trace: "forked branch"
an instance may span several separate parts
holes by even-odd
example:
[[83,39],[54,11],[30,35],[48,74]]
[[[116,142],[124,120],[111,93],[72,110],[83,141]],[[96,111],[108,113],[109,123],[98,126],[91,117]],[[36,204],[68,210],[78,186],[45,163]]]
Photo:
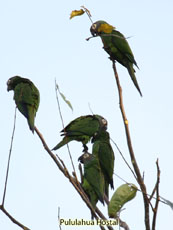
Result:
[[[53,160],[59,169],[64,175],[65,177],[69,179],[70,182],[79,194],[85,203],[92,213],[94,217],[94,218],[98,219],[98,217],[106,219],[99,209],[94,210],[88,198],[82,188],[79,182],[75,177],[71,176],[63,161],[56,157],[51,151],[45,141],[42,135],[36,127],[35,126],[35,130],[41,141],[45,149],[49,155]],[[107,226],[109,230],[113,230],[114,229],[110,226]],[[100,227],[102,230],[106,229],[104,227],[100,225]]]
[[145,212],[145,222],[146,230],[150,230],[150,226],[149,207],[149,200],[147,194],[147,190],[140,172],[135,156],[133,149],[130,132],[128,123],[128,119],[127,119],[124,107],[123,100],[122,90],[119,79],[116,67],[115,62],[116,61],[112,60],[114,73],[117,85],[119,97],[119,102],[121,113],[123,119],[125,130],[127,142],[128,147],[131,160],[136,176],[136,179],[139,185],[143,195],[144,204]]
[[12,222],[20,227],[24,230],[30,230],[30,229],[22,224],[18,221],[5,209],[3,205],[0,205],[0,209]]
[[4,204],[5,206],[5,202],[7,187],[9,173],[10,163],[12,151],[14,137],[16,121],[16,115],[17,107],[15,107],[14,122],[12,133],[10,148],[9,153],[7,166],[5,182],[3,195],[2,204],[0,205],[0,209],[12,222],[20,227],[25,230],[31,230],[25,226],[17,220],[5,209]]
[[155,206],[153,210],[153,215],[152,226],[152,230],[155,230],[156,228],[156,219],[158,211],[158,207],[160,199],[159,191],[160,175],[160,170],[158,160],[158,158],[156,162],[157,172],[157,178],[156,185],[153,191],[155,191],[156,195],[156,199]]

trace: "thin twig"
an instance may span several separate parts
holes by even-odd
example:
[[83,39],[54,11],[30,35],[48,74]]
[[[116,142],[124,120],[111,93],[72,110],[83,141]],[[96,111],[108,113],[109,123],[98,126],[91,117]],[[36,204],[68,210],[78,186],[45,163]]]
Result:
[[64,170],[60,163],[59,162],[56,157],[51,151],[48,147],[42,135],[39,131],[35,125],[35,130],[41,141],[46,151],[47,151],[49,155],[53,160],[58,167],[60,171],[64,174]]
[[153,198],[157,200],[158,199],[154,197],[155,192],[156,193],[158,185],[158,177],[157,180],[152,192],[150,196],[149,195],[149,200],[151,208],[154,214],[155,210],[155,209],[152,204],[151,201]]
[[157,180],[156,195],[156,200],[154,210],[153,217],[152,226],[152,230],[155,230],[156,226],[156,219],[158,211],[158,207],[160,199],[159,192],[160,175],[160,170],[158,160],[158,158],[156,162],[157,170]]
[[130,183],[129,183],[117,174],[115,172],[114,175],[127,184],[132,184]]
[[150,224],[149,207],[149,202],[147,194],[147,190],[142,178],[137,162],[135,156],[132,145],[130,133],[128,123],[127,117],[126,116],[124,107],[123,102],[122,89],[119,80],[118,74],[116,68],[115,62],[116,61],[112,60],[114,73],[117,85],[119,96],[119,100],[120,108],[124,124],[127,142],[128,147],[131,159],[132,164],[135,172],[136,173],[137,181],[141,189],[143,196],[145,212],[145,222],[146,230],[150,230]]
[[158,184],[160,179],[158,177],[160,177],[160,171],[158,167],[158,158],[156,162],[157,169],[157,180],[153,190],[149,198],[149,200],[150,202],[158,188]]
[[136,176],[133,170],[128,163],[122,153],[120,149],[116,143],[116,141],[115,143],[113,139],[111,139],[111,140],[116,147],[121,156],[125,163],[128,167],[132,173],[136,180],[137,180]]
[[7,166],[6,176],[4,190],[3,196],[2,203],[0,206],[0,209],[12,222],[20,227],[25,230],[31,230],[25,226],[18,221],[6,210],[4,206],[5,202],[6,193],[7,187],[8,178],[9,172],[10,162],[12,151],[14,137],[15,129],[16,121],[16,117],[17,107],[15,107],[14,120],[14,122],[12,134],[10,147]]
[[[64,126],[63,116],[62,116],[60,104],[57,92],[57,87],[56,78],[55,80],[55,88],[56,96],[58,107],[58,109],[59,113],[63,128],[65,131],[65,124]],[[76,180],[77,178],[76,172],[72,157],[70,151],[70,149],[68,144],[67,142],[67,146],[68,152],[72,166],[73,170],[75,174]]]
[[30,229],[22,224],[18,221],[5,209],[3,205],[0,205],[0,209],[7,217],[8,215],[8,217],[12,222],[20,227],[24,230],[30,230]]
[[157,188],[157,181],[150,196],[149,197],[149,201],[151,201],[152,200]]
[[119,217],[119,223],[120,227],[124,228],[126,230],[130,230],[130,229],[126,222],[122,221]]
[[2,204],[2,206],[4,206],[5,198],[6,194],[7,184],[9,172],[10,161],[12,152],[12,149],[14,137],[15,129],[16,119],[16,115],[17,107],[15,107],[14,120],[14,122],[12,134],[10,147],[8,159],[7,169],[6,172],[6,176],[4,190]]
[[58,219],[59,225],[59,229],[62,230],[60,222],[60,207],[58,207]]
[[[132,184],[130,183],[129,183],[117,174],[115,173],[113,174],[116,176],[121,180],[127,184]],[[162,197],[160,196],[161,199],[159,200],[160,202],[166,205],[171,206],[163,200],[162,199],[161,201]],[[153,196],[152,195],[152,199],[156,200],[157,198]],[[141,190],[137,188],[137,192],[138,191],[142,193],[142,191]],[[151,208],[154,209],[152,204],[151,203],[150,201]],[[145,194],[149,197],[151,197],[151,195],[149,194]],[[165,198],[163,198],[163,199],[164,199]]]
[[56,96],[58,107],[58,109],[60,117],[62,123],[63,129],[65,127],[64,124],[63,117],[61,111],[60,104],[57,92],[57,87],[56,78],[55,80],[55,90]]
[[78,167],[80,174],[81,184],[83,184],[83,176],[81,163],[79,163]]
[[[96,206],[96,211],[101,218],[101,219],[106,220],[108,220],[106,218]],[[113,230],[113,228],[112,227],[107,225],[107,227],[109,230]]]
[[94,114],[91,107],[90,103],[88,103],[88,106],[90,111],[93,116]]
[[124,37],[119,36],[114,34],[112,34],[108,33],[110,34],[105,34],[99,35],[91,36],[87,38],[86,37],[86,41],[88,41],[93,38],[100,37],[110,37],[111,36],[119,38],[123,40],[127,40],[127,39],[131,38],[131,36],[126,38]]
[[173,203],[170,201],[166,199],[161,196],[160,197],[160,202],[161,202],[167,205],[173,210]]
[[91,18],[92,16],[90,12],[85,6],[81,6],[81,8],[83,8],[90,20],[93,25],[93,22]]

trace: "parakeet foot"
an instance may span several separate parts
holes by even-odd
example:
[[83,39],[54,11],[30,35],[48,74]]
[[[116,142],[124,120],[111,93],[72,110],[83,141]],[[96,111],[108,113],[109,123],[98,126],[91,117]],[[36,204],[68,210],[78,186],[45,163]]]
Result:
[[110,56],[110,57],[107,58],[114,62],[116,63],[115,59]]

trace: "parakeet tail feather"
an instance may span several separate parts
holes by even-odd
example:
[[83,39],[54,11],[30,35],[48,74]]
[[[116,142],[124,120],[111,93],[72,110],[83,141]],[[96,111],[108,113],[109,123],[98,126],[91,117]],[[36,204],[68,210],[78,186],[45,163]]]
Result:
[[137,81],[136,78],[135,73],[133,72],[135,72],[132,65],[129,65],[127,69],[128,69],[129,75],[130,75],[133,82],[141,96],[142,96],[142,94]]

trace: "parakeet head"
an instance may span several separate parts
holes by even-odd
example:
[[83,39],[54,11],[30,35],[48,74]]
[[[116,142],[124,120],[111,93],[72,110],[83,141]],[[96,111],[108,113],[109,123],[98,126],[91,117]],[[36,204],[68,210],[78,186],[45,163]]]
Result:
[[21,76],[16,76],[9,78],[9,80],[7,82],[7,91],[14,90],[17,85],[22,82],[25,83],[30,83],[28,84],[32,83],[29,79],[20,77]]
[[93,23],[90,29],[90,31],[92,35],[93,36],[97,36],[102,34],[106,34],[104,33],[108,34],[112,33],[113,29],[114,29],[116,28],[104,21],[98,21],[94,23]]
[[14,89],[16,86],[16,85],[20,83],[22,78],[19,76],[15,76],[10,78],[9,79],[7,82],[7,91],[14,90]]
[[106,141],[110,139],[110,136],[108,132],[104,130],[99,130],[101,131],[96,132],[91,141],[91,143],[93,143],[98,140],[101,140]]
[[108,24],[104,21],[100,21],[102,20],[98,21],[97,21],[91,25],[93,26],[90,27],[90,31],[92,35],[92,36],[96,36],[99,35],[99,28],[101,25],[102,24],[106,24],[104,23]]
[[84,163],[92,158],[92,154],[91,154],[87,152],[85,152],[85,153],[81,155],[78,159],[79,162],[80,160],[80,163],[84,164]]
[[107,130],[107,126],[108,124],[107,120],[103,117],[99,115],[94,115],[98,120],[100,124],[100,128],[104,130]]

